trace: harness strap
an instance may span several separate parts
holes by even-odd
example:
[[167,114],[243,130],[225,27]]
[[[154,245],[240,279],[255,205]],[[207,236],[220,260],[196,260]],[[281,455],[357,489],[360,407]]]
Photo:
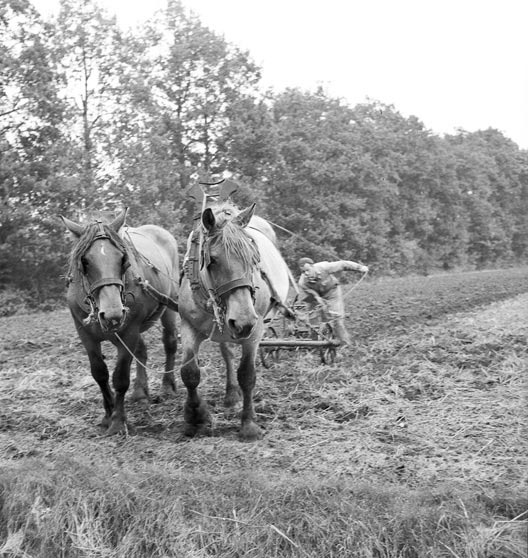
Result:
[[104,228],[103,222],[99,219],[98,218],[95,222],[98,226],[98,232],[94,238],[94,241],[98,239],[108,239],[110,238],[106,232]]
[[268,276],[264,270],[260,267],[260,274],[267,284],[270,291],[271,297],[271,302],[267,312],[269,312],[273,307],[277,307],[282,314],[288,319],[295,320],[295,314],[294,310],[288,307],[280,298],[273,284]]
[[217,288],[214,292],[217,298],[222,296],[228,292],[241,287],[247,287],[253,290],[254,288],[252,284],[245,276],[241,278],[235,279],[224,284]]
[[90,294],[92,294],[99,289],[105,286],[112,285],[117,285],[124,289],[124,284],[122,280],[118,278],[103,278],[97,281],[96,281],[90,285]]
[[141,287],[144,292],[150,296],[159,303],[173,310],[178,311],[178,302],[167,295],[163,294],[151,285],[148,280],[145,280],[140,277],[136,279],[137,284]]
[[200,249],[200,236],[199,225],[196,225],[196,229],[192,231],[190,243],[190,250],[186,256],[186,260],[182,269],[180,280],[180,285],[184,274],[188,277],[189,282],[197,303],[204,309],[208,308],[210,299],[208,291],[200,280],[200,259],[199,255]]

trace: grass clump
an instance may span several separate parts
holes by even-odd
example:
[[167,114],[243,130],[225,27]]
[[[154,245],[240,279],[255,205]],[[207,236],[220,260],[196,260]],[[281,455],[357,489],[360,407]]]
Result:
[[[204,556],[305,557],[417,558],[449,556],[509,558],[523,553],[519,517],[498,516],[492,525],[489,520],[493,498],[483,499],[462,491],[410,491],[394,485],[376,486],[356,485],[351,478],[334,477],[324,480],[314,476],[300,477],[285,473],[272,475],[258,470],[211,475],[194,472],[162,473],[158,467],[130,473],[117,468],[86,466],[78,461],[68,460],[52,464],[27,459],[22,467],[16,464],[0,472],[0,557],[26,556],[78,558],[85,557],[125,558],[200,557]],[[510,495],[497,499],[497,507],[509,515],[516,514],[527,502]]]

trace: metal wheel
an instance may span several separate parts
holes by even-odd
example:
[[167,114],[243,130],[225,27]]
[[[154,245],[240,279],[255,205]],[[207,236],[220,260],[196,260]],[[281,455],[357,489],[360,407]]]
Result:
[[[280,356],[280,348],[264,347],[259,347],[259,353],[262,364],[266,369],[270,368],[274,364],[279,362]],[[268,326],[265,332],[264,337],[268,339],[273,338],[278,338],[277,332],[275,330],[272,326]]]

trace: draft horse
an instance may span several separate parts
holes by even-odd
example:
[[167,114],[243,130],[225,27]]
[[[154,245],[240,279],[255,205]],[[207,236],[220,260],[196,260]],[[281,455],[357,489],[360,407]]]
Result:
[[[105,415],[101,423],[108,436],[126,430],[125,395],[130,385],[130,368],[134,356],[137,363],[133,399],[145,402],[150,398],[146,373],[147,349],[142,334],[160,318],[163,331],[162,335],[166,358],[162,386],[163,395],[175,394],[174,366],[177,347],[176,308],[178,291],[179,263],[176,239],[167,231],[155,225],[145,225],[137,228],[125,227],[127,208],[109,224],[99,221],[83,226],[61,216],[65,225],[77,240],[70,256],[68,279],[67,301],[77,332],[89,358],[91,373],[101,390]],[[101,351],[101,342],[109,340],[117,349],[117,357],[112,379],[115,396],[109,384],[109,372]]]
[[[269,224],[258,217],[252,220],[255,204],[241,211],[230,203],[220,202],[205,208],[201,213],[198,227],[191,233],[183,266],[184,272],[180,286],[179,311],[181,319],[181,333],[182,355],[181,377],[187,390],[187,397],[184,407],[184,417],[187,435],[191,436],[208,429],[211,423],[210,413],[198,390],[201,374],[198,359],[199,347],[204,340],[209,339],[219,343],[227,368],[226,404],[233,405],[238,398],[239,385],[243,399],[239,436],[241,440],[252,441],[262,437],[262,430],[256,423],[253,395],[256,379],[256,359],[258,347],[264,331],[264,318],[283,308],[289,289],[289,271],[286,264],[269,234]],[[241,358],[236,374],[238,385],[234,384],[231,361],[232,353],[229,346],[233,343],[241,345]]]

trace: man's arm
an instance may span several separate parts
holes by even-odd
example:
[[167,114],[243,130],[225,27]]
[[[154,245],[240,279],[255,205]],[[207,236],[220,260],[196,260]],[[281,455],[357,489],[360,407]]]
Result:
[[340,260],[342,261],[328,262],[325,261],[314,264],[314,268],[315,267],[319,269],[328,273],[337,273],[343,271],[357,271],[365,273],[368,271],[368,267],[358,263],[352,261]]
[[324,299],[313,289],[307,287],[305,283],[305,278],[303,274],[300,279],[298,284],[299,290],[299,300],[307,302],[316,301],[320,304],[324,304]]

